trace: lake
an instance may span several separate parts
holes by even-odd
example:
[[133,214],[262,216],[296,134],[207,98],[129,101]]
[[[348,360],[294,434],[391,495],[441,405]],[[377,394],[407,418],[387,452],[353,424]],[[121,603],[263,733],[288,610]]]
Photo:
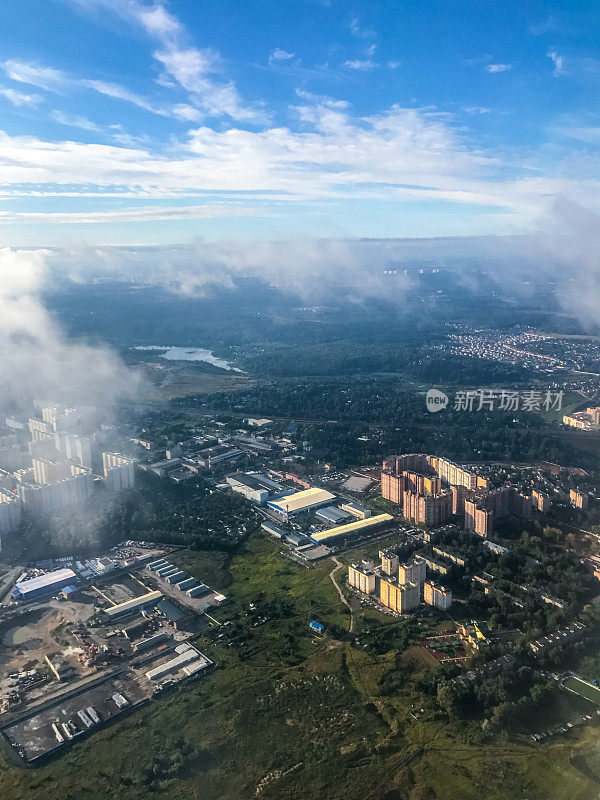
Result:
[[144,351],[160,351],[160,356],[166,360],[179,361],[201,361],[229,371],[241,372],[242,371],[232,366],[225,360],[214,356],[211,351],[202,348],[190,347],[168,346],[138,346],[133,349]]

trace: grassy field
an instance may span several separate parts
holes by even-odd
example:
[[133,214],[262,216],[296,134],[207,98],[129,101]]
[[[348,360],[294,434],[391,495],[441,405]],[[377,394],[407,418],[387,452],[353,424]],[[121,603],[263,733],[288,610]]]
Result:
[[248,376],[235,374],[214,374],[201,372],[193,369],[182,369],[173,373],[173,381],[156,387],[152,390],[150,400],[157,402],[166,402],[172,399],[199,394],[210,395],[222,392],[243,391],[255,385],[255,381]]
[[[217,663],[214,672],[155,702],[134,715],[76,745],[60,759],[38,769],[15,769],[0,753],[0,797],[4,800],[87,800],[168,798],[172,800],[289,800],[367,800],[507,800],[592,800],[600,791],[600,754],[597,740],[588,729],[546,746],[502,741],[482,744],[478,724],[450,725],[439,716],[434,697],[417,694],[412,679],[402,680],[392,694],[380,692],[381,679],[400,668],[428,669],[419,660],[393,651],[377,656],[330,639],[316,640],[307,628],[310,619],[347,627],[347,618],[329,575],[333,565],[329,560],[308,570],[284,559],[277,544],[259,535],[234,557],[208,552],[183,551],[174,559],[194,575],[224,591],[229,600],[214,615],[243,629],[243,643],[230,647],[215,636],[229,627],[208,630],[197,643]],[[248,623],[249,607],[261,595],[267,602],[284,602],[287,614],[255,626]]]
[[596,705],[600,706],[600,689],[594,687],[574,677],[571,677],[564,681],[564,686],[569,689],[570,689]]

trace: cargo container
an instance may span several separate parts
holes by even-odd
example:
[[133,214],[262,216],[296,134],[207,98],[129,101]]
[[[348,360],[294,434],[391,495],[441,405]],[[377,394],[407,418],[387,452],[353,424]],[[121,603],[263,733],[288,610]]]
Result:
[[59,744],[62,744],[64,741],[64,737],[60,732],[56,723],[52,723],[52,728]]
[[92,721],[86,713],[85,711],[81,710],[76,713],[77,714],[79,718],[85,726],[85,728],[89,728],[92,727],[93,722]]

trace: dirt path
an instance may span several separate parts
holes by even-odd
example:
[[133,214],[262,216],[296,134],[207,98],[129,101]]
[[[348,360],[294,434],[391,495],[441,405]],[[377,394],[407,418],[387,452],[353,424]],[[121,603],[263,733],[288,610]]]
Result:
[[335,573],[345,566],[333,555],[332,560],[336,565],[330,573],[330,577],[339,595],[341,602],[349,609],[350,615],[349,632],[353,632],[354,618],[353,611],[351,606],[344,596],[340,587],[335,578]]

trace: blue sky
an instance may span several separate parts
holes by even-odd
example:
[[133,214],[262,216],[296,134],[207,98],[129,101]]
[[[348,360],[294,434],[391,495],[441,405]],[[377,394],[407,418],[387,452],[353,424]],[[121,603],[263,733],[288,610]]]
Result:
[[514,233],[537,229],[563,199],[600,211],[599,172],[600,5],[596,2],[539,2],[531,0],[421,0],[354,2],[346,0],[290,0],[280,3],[252,0],[173,0],[167,3],[138,0],[29,0],[4,5],[0,40],[0,245],[39,246],[85,241],[96,244],[177,243],[194,239],[273,239],[303,236],[409,237]]

